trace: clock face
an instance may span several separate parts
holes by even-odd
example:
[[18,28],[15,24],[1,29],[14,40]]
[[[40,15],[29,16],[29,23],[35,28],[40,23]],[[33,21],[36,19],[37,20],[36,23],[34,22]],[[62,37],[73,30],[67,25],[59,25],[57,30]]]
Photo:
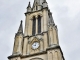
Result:
[[39,43],[38,42],[34,42],[32,45],[33,50],[34,49],[37,49],[39,47]]

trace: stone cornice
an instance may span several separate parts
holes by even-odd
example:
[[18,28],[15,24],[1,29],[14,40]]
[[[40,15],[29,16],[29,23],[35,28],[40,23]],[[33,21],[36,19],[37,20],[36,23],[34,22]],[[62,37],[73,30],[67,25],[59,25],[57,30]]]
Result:
[[23,55],[19,54],[18,55],[14,55],[8,56],[8,60],[9,59],[16,57],[21,57]]
[[28,36],[30,35],[24,36],[24,38],[28,37],[28,38],[40,35],[45,35],[43,34],[48,32],[49,31],[44,31],[44,32],[34,35]]
[[60,49],[60,51],[62,55],[63,60],[65,60],[63,54],[63,53],[59,45],[58,45],[54,47],[47,48],[46,51],[43,51],[38,53],[27,55],[22,55],[20,54],[16,55],[12,55],[7,58],[10,59],[16,57],[25,58],[29,57],[34,56],[45,54],[47,54],[47,51],[55,49]]
[[45,10],[44,9],[48,10],[48,7],[44,7],[46,8],[43,8],[40,10],[32,12],[28,12],[24,13],[26,17],[26,13],[27,14],[31,13],[29,14],[34,13],[41,11]]

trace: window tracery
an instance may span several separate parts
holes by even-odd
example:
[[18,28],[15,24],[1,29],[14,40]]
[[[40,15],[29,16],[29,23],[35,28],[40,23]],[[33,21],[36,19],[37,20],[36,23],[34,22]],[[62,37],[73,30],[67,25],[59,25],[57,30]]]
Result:
[[32,35],[34,35],[38,33],[38,34],[41,33],[41,16],[39,14],[37,18],[34,16],[33,15],[33,19],[32,24],[33,22],[32,27]]

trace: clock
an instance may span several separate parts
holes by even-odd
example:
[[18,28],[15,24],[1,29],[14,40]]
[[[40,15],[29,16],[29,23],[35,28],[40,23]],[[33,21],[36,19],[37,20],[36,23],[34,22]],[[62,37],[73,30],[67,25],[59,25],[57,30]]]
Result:
[[37,49],[39,47],[39,43],[38,42],[34,42],[32,45],[32,49]]

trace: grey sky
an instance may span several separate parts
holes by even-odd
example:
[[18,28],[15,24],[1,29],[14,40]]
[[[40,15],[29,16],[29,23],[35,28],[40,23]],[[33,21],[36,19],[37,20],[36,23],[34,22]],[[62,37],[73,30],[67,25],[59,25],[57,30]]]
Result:
[[[50,9],[53,14],[54,21],[55,23],[58,27],[58,32],[60,45],[64,54],[65,59],[68,60],[80,60],[80,50],[79,52],[80,46],[80,0],[47,0],[48,4],[48,5]],[[24,14],[26,11],[27,6],[29,1],[31,1],[31,5],[33,2],[33,0],[0,0],[0,60],[8,60],[7,57],[12,54],[13,47],[14,41],[14,37],[16,32],[17,32],[20,22],[20,20],[24,20],[22,21],[25,22],[25,16]]]

